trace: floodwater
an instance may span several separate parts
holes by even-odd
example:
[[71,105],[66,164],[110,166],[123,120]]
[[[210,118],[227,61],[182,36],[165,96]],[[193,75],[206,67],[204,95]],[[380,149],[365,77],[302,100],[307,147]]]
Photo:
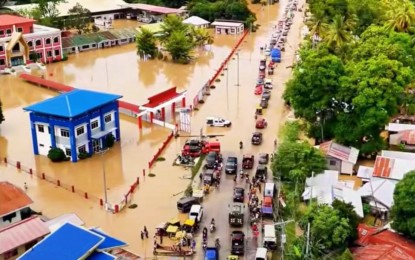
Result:
[[[0,166],[0,180],[7,180],[22,187],[25,181],[29,187],[28,192],[35,202],[34,209],[42,212],[50,218],[69,212],[77,213],[90,226],[98,226],[129,243],[129,250],[150,258],[153,244],[152,239],[141,241],[138,235],[145,224],[153,236],[155,226],[177,216],[176,201],[190,181],[185,178],[190,170],[170,166],[186,138],[175,138],[164,154],[166,161],[157,163],[151,171],[156,177],[142,177],[142,171],[148,160],[166,138],[168,131],[160,127],[145,125],[143,130],[139,131],[134,119],[121,117],[122,141],[103,156],[109,202],[118,202],[127,191],[129,185],[140,175],[140,185],[131,202],[139,206],[135,209],[127,209],[115,215],[100,210],[98,204],[24,173],[20,173],[10,166]],[[287,116],[281,97],[285,83],[291,75],[291,69],[285,68],[293,63],[300,36],[301,13],[296,13],[295,23],[291,29],[282,62],[278,66],[273,77],[274,87],[269,107],[263,115],[268,121],[268,128],[263,130],[265,143],[255,147],[250,145],[251,134],[255,131],[254,113],[260,98],[253,94],[261,55],[259,48],[268,42],[273,26],[277,21],[278,5],[264,7],[252,6],[261,25],[258,31],[248,36],[239,49],[239,76],[238,72],[238,59],[233,59],[215,89],[211,89],[210,95],[198,111],[194,111],[192,119],[192,134],[198,135],[201,127],[209,134],[224,134],[220,139],[224,156],[237,155],[240,159],[244,153],[272,152],[279,127]],[[188,102],[198,90],[212,76],[238,38],[231,36],[215,36],[215,42],[210,53],[204,53],[194,64],[185,66],[159,61],[140,61],[136,58],[134,45],[92,51],[70,56],[70,61],[48,65],[47,78],[78,87],[122,94],[124,100],[140,104],[144,103],[149,96],[173,86],[189,91]],[[32,155],[28,116],[22,111],[22,107],[55,95],[55,93],[22,82],[11,76],[0,76],[0,96],[7,121],[2,124],[0,138],[0,157],[8,156],[11,160],[20,160],[23,164],[60,179],[64,183],[72,184],[96,197],[103,198],[102,161],[99,155],[75,164],[71,163],[51,164],[46,157]],[[215,217],[219,232],[209,239],[212,244],[214,236],[220,236],[222,241],[221,258],[229,254],[229,227],[227,221],[228,204],[232,201],[233,182],[231,176],[224,176],[220,189],[209,195],[204,204],[205,212],[204,221],[208,222]],[[232,120],[232,128],[204,128],[206,116],[219,116]],[[247,250],[248,256],[244,259],[251,259],[256,250],[249,230],[245,229],[249,243]],[[244,150],[239,150],[238,144],[241,139],[244,143]],[[239,80],[240,86],[235,86]]]

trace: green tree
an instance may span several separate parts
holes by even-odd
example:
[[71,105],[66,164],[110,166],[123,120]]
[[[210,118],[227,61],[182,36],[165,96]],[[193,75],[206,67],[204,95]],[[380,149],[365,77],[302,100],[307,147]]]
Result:
[[345,74],[342,61],[337,56],[330,54],[325,46],[320,46],[316,49],[303,49],[300,54],[301,62],[295,67],[294,76],[288,83],[284,94],[284,98],[294,109],[296,116],[304,118],[310,122],[315,122],[317,117],[316,113],[317,111],[331,108],[332,99],[336,96],[340,88],[340,83],[339,79]]
[[77,30],[79,34],[85,33],[89,32],[91,13],[88,9],[84,8],[80,3],[78,3],[70,9],[68,11],[69,16],[68,23],[69,27],[73,28]]
[[137,53],[141,58],[148,57],[149,54],[149,58],[152,59],[156,58],[158,51],[156,43],[156,39],[153,33],[147,29],[143,28],[142,27],[138,33],[137,33],[136,37]]
[[57,8],[57,5],[64,2],[64,0],[38,0],[34,1],[38,4],[37,10],[34,10],[35,13],[40,13],[40,23],[47,26],[58,26],[59,24],[59,16],[60,14]]
[[165,44],[165,48],[170,54],[174,62],[183,63],[188,63],[192,58],[191,52],[195,46],[193,39],[187,35],[184,31],[174,31],[167,40]]
[[326,204],[309,207],[303,217],[300,221],[300,225],[303,230],[306,230],[308,222],[310,225],[310,232],[312,244],[314,251],[320,251],[326,253],[334,249],[345,248],[347,244],[346,242],[350,236],[350,225],[347,218],[343,218],[338,210]]
[[186,35],[190,35],[190,27],[188,24],[184,24],[182,18],[178,16],[174,15],[168,15],[164,20],[161,26],[162,31],[162,35],[160,39],[162,43],[166,43],[175,31],[176,32],[182,32]]
[[272,168],[274,176],[281,177],[282,180],[287,180],[299,183],[303,183],[307,177],[311,176],[313,172],[317,174],[321,173],[326,167],[326,161],[321,152],[309,144],[304,142],[284,142],[279,145],[278,149],[272,164]]
[[323,37],[332,51],[337,51],[341,54],[344,49],[345,45],[351,42],[353,38],[351,31],[355,28],[356,24],[356,16],[352,16],[348,17],[337,15],[333,19],[333,20],[328,26],[327,31]]
[[310,12],[326,23],[330,23],[333,18],[337,15],[341,17],[345,17],[349,14],[348,5],[348,0],[309,0],[309,4]]
[[391,210],[392,226],[396,231],[403,233],[403,234],[412,238],[415,238],[415,209],[413,201],[415,194],[415,171],[411,171],[405,175],[403,179],[397,183],[394,192],[394,203]]
[[209,45],[213,43],[214,39],[213,38],[207,29],[203,28],[197,28],[192,26],[190,31],[193,38],[196,46],[203,46],[207,44]]
[[350,250],[347,248],[346,248],[341,255],[335,258],[335,260],[354,260],[354,257]]
[[2,107],[2,103],[0,99],[0,125],[4,120],[5,122],[5,116],[4,118]]
[[346,203],[340,200],[335,199],[332,203],[332,207],[338,211],[339,212],[339,216],[348,220],[350,232],[350,237],[349,235],[348,241],[349,245],[352,245],[353,243],[358,237],[357,227],[360,222],[360,218],[355,211],[355,210],[354,206],[350,203]]
[[382,8],[378,0],[367,0],[363,1],[359,0],[348,0],[349,10],[358,17],[357,25],[354,32],[356,35],[360,35],[363,32],[372,24],[376,24],[381,17],[382,13]]
[[387,4],[387,11],[385,15],[385,19],[386,21],[385,25],[387,29],[400,32],[410,32],[415,25],[415,11],[413,3],[407,0],[391,0],[393,1],[388,1],[384,4]]

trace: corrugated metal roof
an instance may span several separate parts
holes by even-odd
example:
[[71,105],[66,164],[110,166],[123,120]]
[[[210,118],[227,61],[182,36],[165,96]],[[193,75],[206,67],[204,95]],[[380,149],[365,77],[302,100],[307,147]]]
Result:
[[8,182],[0,182],[0,216],[2,216],[28,206],[33,203],[30,197],[20,188]]
[[349,162],[355,164],[357,161],[359,152],[360,151],[355,148],[351,147],[347,147],[336,143],[333,141],[330,141],[320,144],[319,148],[320,150],[324,155],[333,157],[340,160]]
[[409,145],[415,145],[415,130],[406,130],[408,131],[403,131],[402,134],[401,140],[406,142]]
[[114,29],[109,31],[116,39],[120,39],[135,38],[137,32],[136,28],[125,28],[121,29]]
[[12,224],[0,229],[0,255],[3,253],[11,250],[25,244],[42,237],[48,234],[49,230],[42,220],[37,216],[35,216],[16,223]]
[[69,37],[62,37],[62,45],[63,49],[70,48],[77,46],[80,46],[92,44],[97,44],[101,42],[110,41],[135,37],[137,32],[135,28],[126,28],[122,29],[116,29],[108,31],[102,31],[94,33],[87,34],[81,35],[76,35]]

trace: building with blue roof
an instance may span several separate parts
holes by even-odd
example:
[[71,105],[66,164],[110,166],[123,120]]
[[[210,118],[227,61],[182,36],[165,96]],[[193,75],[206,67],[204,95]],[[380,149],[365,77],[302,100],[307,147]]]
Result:
[[87,153],[91,155],[95,152],[99,151],[104,148],[108,136],[112,135],[116,141],[120,141],[119,114],[117,100],[123,96],[87,90],[77,89],[43,101],[24,108],[24,110],[30,112],[30,121],[34,154],[47,155],[51,148],[60,148],[70,157],[72,162],[77,162],[80,153]]
[[63,260],[78,260],[82,259],[91,260],[112,260],[118,258],[108,252],[111,249],[119,248],[127,244],[102,232],[95,229],[89,230],[83,227],[72,224],[68,222],[63,225],[45,238],[17,259],[20,260],[58,259]]

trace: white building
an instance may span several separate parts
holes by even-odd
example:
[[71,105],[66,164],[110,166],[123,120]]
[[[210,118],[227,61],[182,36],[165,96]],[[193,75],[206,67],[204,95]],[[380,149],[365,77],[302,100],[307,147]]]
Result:
[[215,20],[212,24],[214,27],[215,25],[215,33],[218,34],[235,35],[242,34],[244,31],[244,24],[241,22],[230,21],[222,20]]
[[188,24],[198,28],[207,28],[209,26],[210,22],[205,20],[204,19],[197,16],[191,16],[183,21],[184,24]]

